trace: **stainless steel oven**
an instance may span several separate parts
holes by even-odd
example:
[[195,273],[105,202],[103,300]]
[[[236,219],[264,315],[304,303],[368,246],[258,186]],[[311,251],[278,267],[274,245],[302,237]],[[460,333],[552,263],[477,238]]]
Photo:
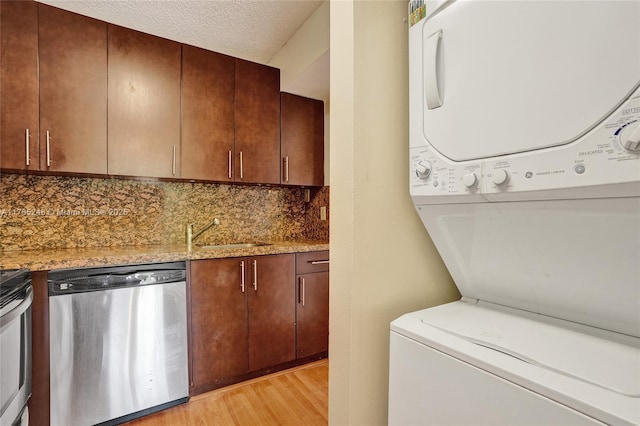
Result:
[[28,425],[27,401],[31,393],[31,306],[33,299],[30,270],[5,270],[0,272],[0,418],[0,426]]

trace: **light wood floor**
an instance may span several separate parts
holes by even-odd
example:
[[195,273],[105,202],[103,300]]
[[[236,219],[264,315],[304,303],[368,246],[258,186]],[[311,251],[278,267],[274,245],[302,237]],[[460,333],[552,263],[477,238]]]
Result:
[[327,359],[276,373],[193,397],[188,403],[130,422],[126,426],[241,425],[328,425],[328,361]]

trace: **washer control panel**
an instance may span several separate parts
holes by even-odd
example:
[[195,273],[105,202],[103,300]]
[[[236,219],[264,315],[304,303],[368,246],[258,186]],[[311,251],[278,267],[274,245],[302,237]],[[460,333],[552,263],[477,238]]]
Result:
[[609,185],[628,184],[623,188],[616,188],[616,192],[607,191],[598,193],[597,196],[623,196],[636,195],[640,190],[640,96],[637,92],[635,98],[629,100],[606,120],[576,141],[567,145],[488,159],[456,163],[445,158],[428,144],[410,149],[410,177],[411,195],[421,203],[453,203],[481,201],[497,201],[554,198],[548,191],[555,191],[564,198],[581,198],[588,195],[579,189]]

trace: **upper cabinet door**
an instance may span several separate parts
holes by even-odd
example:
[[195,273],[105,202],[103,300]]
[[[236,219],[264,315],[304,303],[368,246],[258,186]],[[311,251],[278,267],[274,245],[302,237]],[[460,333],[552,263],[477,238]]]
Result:
[[287,185],[299,185],[320,186],[324,185],[324,102],[286,93],[281,93],[281,132],[282,172],[281,183]]
[[233,177],[234,128],[234,80],[235,58],[183,44],[182,61],[182,178],[191,179],[221,181],[230,181]]
[[108,153],[109,157],[108,172],[112,175],[145,176],[150,177],[178,177],[180,162],[180,101],[181,47],[178,43],[114,25],[109,25],[108,51],[109,59],[108,67],[109,93]]
[[280,73],[279,69],[237,59],[235,78],[236,106],[235,110],[236,130],[235,181],[253,183],[280,183]]
[[37,68],[38,50],[37,3],[22,1],[1,1],[0,6],[0,34],[2,58],[0,65],[1,72],[0,79],[0,167],[10,169],[39,170],[38,136],[39,125],[38,106],[38,79]]
[[107,174],[107,23],[38,3],[39,37],[40,124],[40,154],[42,170],[54,171]]

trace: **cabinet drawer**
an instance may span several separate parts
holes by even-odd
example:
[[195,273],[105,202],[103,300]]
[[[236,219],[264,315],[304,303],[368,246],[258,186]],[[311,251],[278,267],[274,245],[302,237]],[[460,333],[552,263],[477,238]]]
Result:
[[316,252],[296,253],[296,274],[302,274],[327,271],[329,270],[329,251],[318,251]]

